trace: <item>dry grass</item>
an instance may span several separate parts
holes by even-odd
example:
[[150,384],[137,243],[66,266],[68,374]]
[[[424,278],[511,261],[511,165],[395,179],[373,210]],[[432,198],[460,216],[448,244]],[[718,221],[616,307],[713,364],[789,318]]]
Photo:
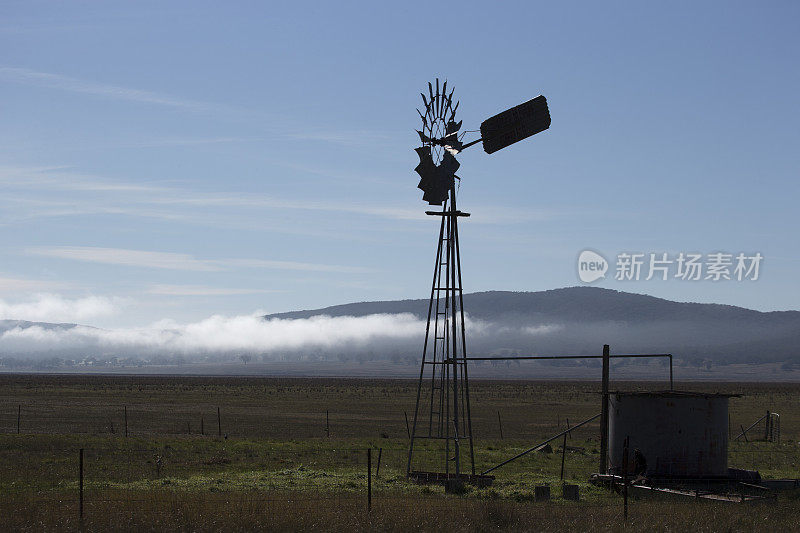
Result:
[[140,493],[121,501],[96,502],[87,505],[84,523],[79,522],[75,503],[44,507],[28,500],[4,499],[0,505],[5,529],[21,531],[59,530],[110,531],[239,531],[265,530],[278,531],[412,531],[624,531],[786,531],[797,530],[797,503],[741,505],[702,503],[636,502],[631,503],[628,521],[624,526],[621,505],[608,505],[541,503],[520,503],[505,501],[468,501],[451,498],[434,498],[414,499],[406,497],[376,499],[371,512],[367,512],[365,498],[330,498],[310,499],[306,493],[296,502],[288,494],[280,499],[265,499],[263,495],[231,494],[218,498]]
[[[623,530],[621,499],[585,482],[597,463],[597,425],[584,427],[567,443],[578,448],[567,455],[567,479],[582,486],[582,503],[567,502],[558,498],[559,455],[535,453],[498,471],[495,486],[456,497],[444,494],[442,489],[409,485],[404,478],[407,440],[403,412],[412,410],[416,382],[405,380],[55,376],[0,375],[0,442],[0,530],[164,531],[331,530],[422,531],[459,529],[468,531],[527,530],[550,531]],[[489,466],[560,430],[566,423],[588,418],[599,410],[598,384],[586,382],[475,381],[472,388],[478,465]],[[716,504],[691,500],[678,502],[634,501],[626,530],[703,531],[794,530],[800,508],[796,495],[790,494],[771,504]],[[755,467],[772,476],[800,477],[798,384],[695,384],[685,388],[745,394],[731,402],[732,425],[749,424],[769,409],[782,414],[784,444],[732,444],[732,465]],[[373,479],[373,511],[366,513],[365,448],[383,448],[381,476]],[[77,448],[86,448],[85,523],[77,521]],[[553,503],[533,503],[533,485],[548,482],[554,487]],[[222,408],[224,439],[215,437],[217,405]],[[16,435],[16,405],[23,404],[22,435]],[[123,405],[127,405],[131,437],[123,437]],[[325,437],[325,409],[331,412],[331,438]],[[496,412],[502,412],[504,439],[500,440]],[[618,384],[618,388],[636,388],[653,384]],[[422,446],[420,456],[439,460]],[[207,436],[199,435],[201,416]]]

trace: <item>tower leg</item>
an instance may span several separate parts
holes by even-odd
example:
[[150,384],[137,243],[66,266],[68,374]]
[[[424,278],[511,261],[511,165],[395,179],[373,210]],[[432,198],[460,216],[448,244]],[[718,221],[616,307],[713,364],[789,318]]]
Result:
[[[461,456],[461,444],[464,439],[469,440],[469,451],[470,473],[475,474],[474,454],[466,352],[466,342],[458,228],[458,216],[469,216],[458,212],[454,186],[450,192],[449,206],[446,201],[441,212],[428,212],[428,214],[442,216],[427,320],[407,464],[407,475],[420,479],[441,479],[441,475],[461,477],[465,468]],[[422,472],[414,468],[414,455],[416,440],[428,438],[442,444],[441,450],[444,454],[444,466],[437,472]],[[419,420],[429,419],[429,427],[427,433],[420,431]],[[428,413],[421,412],[420,406],[430,405]]]

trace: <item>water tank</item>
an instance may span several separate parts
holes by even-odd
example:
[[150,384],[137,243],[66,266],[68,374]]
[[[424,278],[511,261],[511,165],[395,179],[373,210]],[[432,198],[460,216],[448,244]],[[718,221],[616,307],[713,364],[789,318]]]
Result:
[[613,473],[622,473],[624,439],[629,436],[629,471],[633,472],[635,451],[639,450],[639,460],[635,462],[641,467],[646,463],[646,475],[651,476],[690,477],[725,477],[728,473],[728,406],[730,395],[668,391],[664,392],[618,392],[610,394],[609,419],[609,463]]

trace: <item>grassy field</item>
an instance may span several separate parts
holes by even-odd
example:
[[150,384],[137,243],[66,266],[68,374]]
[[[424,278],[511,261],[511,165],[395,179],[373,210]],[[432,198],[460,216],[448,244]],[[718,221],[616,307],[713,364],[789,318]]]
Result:
[[[598,423],[576,430],[567,443],[565,478],[581,487],[581,503],[560,499],[561,442],[553,442],[554,453],[535,452],[497,471],[495,485],[458,496],[445,494],[441,487],[409,484],[404,477],[408,443],[404,413],[412,414],[416,383],[405,380],[0,375],[0,529],[77,529],[78,449],[85,448],[85,528],[91,530],[122,529],[244,530],[257,527],[319,529],[370,528],[382,530],[441,529],[440,513],[447,513],[447,528],[561,530],[622,528],[621,501],[617,495],[587,484],[589,474],[598,468]],[[598,384],[589,382],[475,381],[471,384],[477,470],[489,467],[564,429],[568,417],[572,425],[599,412]],[[764,477],[800,477],[800,405],[800,384],[692,383],[689,389],[743,394],[731,400],[731,426],[748,425],[768,410],[782,414],[782,443],[734,442],[731,446],[730,466],[759,469]],[[758,527],[797,529],[794,513],[800,510],[795,494],[782,494],[777,503],[753,505],[646,501],[632,502],[629,526],[638,529],[749,530]],[[366,449],[373,449],[373,511],[366,513]],[[533,503],[533,485],[547,483],[552,486],[553,502]],[[441,462],[441,453],[423,445],[418,459],[433,466]],[[613,388],[629,390],[648,386],[642,383],[615,383]],[[126,407],[129,437],[124,437]],[[222,437],[218,436],[218,406]],[[326,410],[330,421],[327,437]]]

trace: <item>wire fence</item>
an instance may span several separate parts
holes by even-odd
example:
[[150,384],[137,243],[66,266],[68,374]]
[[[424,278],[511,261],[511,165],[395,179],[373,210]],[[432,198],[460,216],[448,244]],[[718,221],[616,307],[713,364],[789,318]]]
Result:
[[[109,506],[131,512],[157,513],[182,505],[201,505],[207,509],[227,509],[233,506],[241,512],[257,507],[262,516],[280,515],[290,508],[295,512],[313,512],[316,506],[369,510],[376,506],[383,509],[417,506],[452,510],[475,502],[499,497],[492,487],[473,489],[466,499],[445,493],[442,487],[410,483],[406,477],[407,449],[398,447],[354,447],[331,442],[323,446],[318,443],[292,443],[302,449],[271,448],[244,441],[212,439],[189,439],[151,446],[142,446],[135,440],[117,438],[114,446],[97,446],[78,449],[45,440],[28,440],[24,448],[0,450],[0,487],[7,500],[19,499],[50,512],[82,516],[109,511]],[[763,446],[757,450],[731,449],[730,464],[738,468],[766,471],[798,470],[800,459],[796,446],[769,449]],[[536,484],[543,486],[541,471],[525,479],[528,483],[503,496],[509,501],[520,503],[543,499],[544,492],[537,494]],[[443,457],[440,450],[423,449],[416,452],[417,465],[441,466]],[[550,472],[547,499],[573,500],[553,480],[556,472]],[[588,505],[610,505],[590,501]]]
[[[267,422],[256,410],[240,404],[234,409],[213,404],[172,406],[164,403],[140,403],[133,406],[75,402],[69,407],[50,407],[51,403],[19,404],[0,413],[0,433],[21,435],[15,445],[0,449],[0,487],[7,509],[25,505],[37,507],[37,512],[74,517],[99,516],[109,513],[171,513],[191,508],[246,515],[257,513],[269,520],[279,520],[287,513],[317,515],[321,509],[390,513],[408,508],[468,513],[478,501],[500,500],[510,504],[523,504],[545,498],[535,486],[551,486],[550,498],[567,502],[559,477],[560,468],[567,483],[580,483],[581,510],[614,507],[619,501],[586,501],[583,496],[589,474],[596,471],[598,424],[590,424],[555,442],[548,453],[533,452],[496,473],[500,479],[514,478],[500,490],[493,487],[470,489],[467,495],[446,494],[443,487],[409,483],[407,476],[409,422],[401,409],[380,420],[354,411],[344,416],[321,409],[301,416],[295,411],[282,418],[274,414]],[[797,477],[800,470],[800,446],[786,438],[779,442],[749,441],[730,441],[728,463],[730,467],[759,471],[766,477]],[[528,446],[503,443],[503,423],[498,412],[485,418],[495,424],[500,438],[476,451],[476,473],[495,465]],[[441,471],[451,458],[442,449],[415,448],[414,470]],[[541,427],[532,439],[535,443],[564,429],[570,420],[557,418],[557,427]],[[376,435],[370,446],[353,446],[353,440],[366,441],[364,434]],[[522,435],[506,428],[518,440]]]
[[[120,439],[120,447],[90,447],[79,449],[42,443],[21,449],[0,450],[0,488],[6,497],[5,505],[23,501],[41,512],[82,518],[108,512],[157,514],[186,505],[245,513],[258,511],[260,516],[275,519],[286,513],[313,513],[322,508],[385,512],[419,508],[466,512],[478,501],[499,498],[492,488],[473,489],[466,499],[459,494],[447,494],[440,486],[410,483],[406,477],[407,450],[403,448],[328,446],[308,446],[301,450],[250,448],[247,442],[227,442],[225,448],[207,446],[199,439],[185,442],[185,446],[125,446],[125,439]],[[507,501],[512,504],[535,501],[533,480],[529,489],[514,493]],[[442,456],[438,450],[419,450],[420,464],[435,464]],[[563,499],[561,490],[555,487],[547,499]]]

